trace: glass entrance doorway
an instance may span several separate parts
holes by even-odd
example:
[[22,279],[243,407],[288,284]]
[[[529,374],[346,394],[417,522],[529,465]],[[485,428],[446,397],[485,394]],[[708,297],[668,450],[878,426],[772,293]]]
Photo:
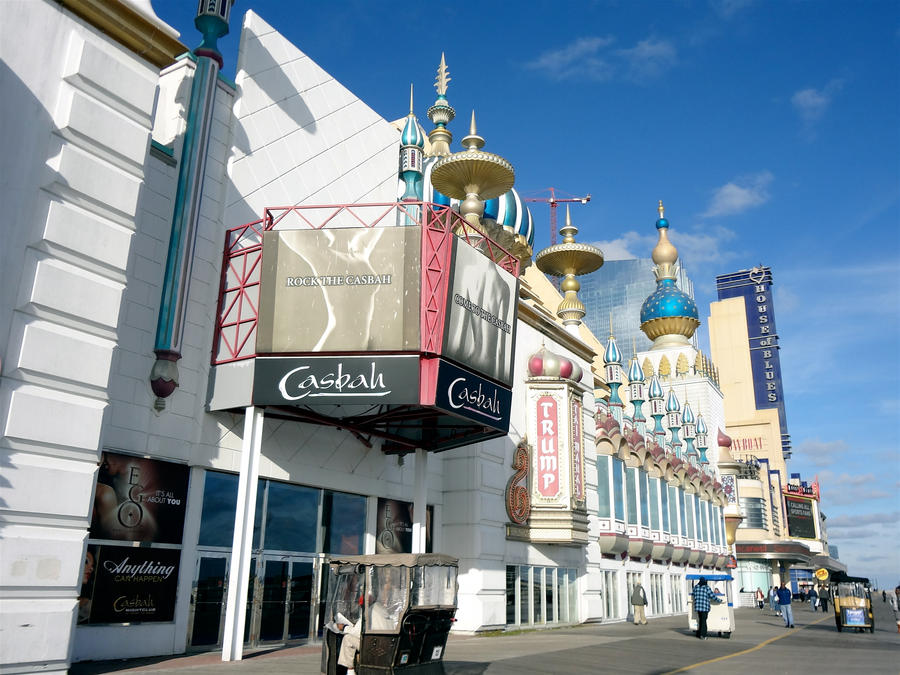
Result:
[[[319,565],[314,557],[291,555],[263,555],[252,558],[244,632],[244,642],[247,647],[307,639],[315,633]],[[227,595],[227,576],[230,555],[222,552],[201,552],[197,564],[191,602],[189,641],[191,648],[216,648],[222,645]]]

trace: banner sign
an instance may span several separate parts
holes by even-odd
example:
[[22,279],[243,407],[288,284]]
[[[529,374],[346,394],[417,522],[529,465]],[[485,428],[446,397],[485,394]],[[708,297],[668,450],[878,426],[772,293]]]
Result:
[[[376,543],[375,554],[406,553],[412,553],[413,504],[399,500],[379,498],[377,504],[376,531]],[[433,506],[429,505],[426,509],[426,553],[432,552],[432,536]]]
[[494,380],[510,385],[512,381],[518,296],[518,280],[465,242],[453,237],[453,259],[449,284],[442,355]]
[[178,573],[181,551],[176,549],[126,547],[122,546],[93,545],[88,547],[82,590],[79,597],[78,622],[90,624],[103,623],[168,622],[174,619]]
[[373,356],[324,356],[256,358],[254,368],[253,405],[313,405],[336,404],[418,404],[419,390],[419,356]]
[[467,418],[487,426],[504,432],[508,431],[512,398],[512,391],[496,384],[441,359],[438,370],[435,400],[435,407],[450,413]]
[[817,500],[820,498],[818,481],[817,480],[810,485],[797,484],[789,483],[783,486],[782,490],[784,494],[788,494],[809,497]]
[[789,536],[798,538],[815,539],[816,535],[814,512],[812,501],[804,498],[786,496],[785,499]]
[[256,350],[258,354],[275,353],[413,351],[419,349],[419,268],[421,237],[420,228],[380,227],[376,228],[329,228],[318,230],[277,230],[264,233]]
[[559,419],[557,401],[553,396],[541,396],[536,403],[537,437],[536,449],[538,466],[536,468],[537,490],[542,497],[555,497],[560,491],[559,449]]
[[187,465],[142,458],[110,452],[102,452],[98,474],[89,537],[95,539],[181,544],[185,517],[189,470]]

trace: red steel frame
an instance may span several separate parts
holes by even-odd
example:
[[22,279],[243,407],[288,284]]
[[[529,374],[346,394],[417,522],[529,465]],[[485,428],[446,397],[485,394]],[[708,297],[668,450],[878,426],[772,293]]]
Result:
[[[265,208],[263,219],[227,230],[221,276],[211,362],[215,365],[255,358],[255,340],[258,317],[263,232],[274,229],[321,229],[330,225],[367,227],[390,226],[400,223],[419,226],[422,230],[420,348],[423,353],[436,357],[441,351],[444,329],[445,305],[454,235],[482,251],[494,262],[515,276],[519,275],[519,262],[516,257],[448,207],[428,202],[395,202],[389,203],[293,206]],[[423,362],[423,369],[437,368],[437,358]],[[434,393],[423,391],[426,399],[434,400]],[[422,377],[423,382],[435,379]]]

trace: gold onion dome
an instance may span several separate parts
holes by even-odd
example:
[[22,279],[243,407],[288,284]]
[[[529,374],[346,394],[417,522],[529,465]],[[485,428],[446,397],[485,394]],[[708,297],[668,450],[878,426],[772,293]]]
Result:
[[673,344],[687,344],[700,324],[698,310],[692,298],[686,293],[677,288],[676,279],[678,272],[678,258],[677,249],[668,238],[669,222],[665,219],[663,203],[660,199],[658,208],[659,216],[656,225],[659,235],[657,245],[653,248],[652,258],[655,264],[654,272],[657,280],[657,288],[643,303],[640,314],[641,324],[640,328],[654,343],[655,348]]
[[565,277],[560,286],[565,295],[557,310],[557,316],[563,320],[564,325],[578,325],[585,313],[585,307],[577,296],[580,284],[574,277],[595,271],[601,267],[604,261],[602,252],[592,245],[575,242],[574,237],[578,230],[572,223],[569,209],[567,205],[565,226],[559,230],[563,237],[563,242],[544,249],[537,254],[534,262],[540,270],[548,275]]

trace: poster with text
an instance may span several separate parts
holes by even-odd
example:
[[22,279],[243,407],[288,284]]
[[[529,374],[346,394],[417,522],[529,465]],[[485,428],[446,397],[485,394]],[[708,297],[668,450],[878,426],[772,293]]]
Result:
[[98,473],[90,530],[90,539],[182,544],[189,474],[189,466],[104,451]]
[[78,622],[85,624],[149,622],[168,622],[174,619],[178,573],[181,551],[176,549],[146,548],[100,545],[89,546],[78,610]]
[[[412,553],[413,507],[412,503],[398,500],[379,498],[377,508],[376,535],[375,554],[404,553]],[[432,530],[433,506],[428,506],[426,510],[426,552],[432,552]]]
[[812,501],[807,499],[786,496],[785,501],[788,524],[789,536],[798,538],[815,539],[816,535],[814,511]]

